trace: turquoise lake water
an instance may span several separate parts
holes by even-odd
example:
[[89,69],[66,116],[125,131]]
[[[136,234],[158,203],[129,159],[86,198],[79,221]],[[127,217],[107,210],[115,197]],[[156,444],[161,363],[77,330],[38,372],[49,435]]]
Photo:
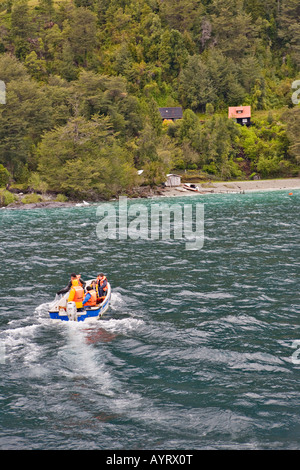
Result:
[[[299,381],[300,377],[299,256],[299,221],[300,191],[275,191],[246,194],[209,195],[162,200],[167,204],[204,204],[204,247],[199,250],[186,250],[185,240],[99,240],[96,233],[98,205],[50,209],[0,210],[1,266],[0,347],[0,449],[296,449],[300,449]],[[111,309],[97,323],[52,322],[46,306],[54,299],[56,291],[66,285],[73,270],[87,280],[103,270],[112,285]],[[138,200],[148,209],[162,199]]]

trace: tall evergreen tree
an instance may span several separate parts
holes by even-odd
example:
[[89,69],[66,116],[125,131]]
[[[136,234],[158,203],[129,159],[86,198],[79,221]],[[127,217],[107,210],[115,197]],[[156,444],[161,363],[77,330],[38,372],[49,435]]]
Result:
[[291,54],[292,59],[299,70],[300,70],[300,4],[298,0],[282,0],[279,17],[279,22],[280,26],[279,31],[279,36],[285,46],[287,53]]

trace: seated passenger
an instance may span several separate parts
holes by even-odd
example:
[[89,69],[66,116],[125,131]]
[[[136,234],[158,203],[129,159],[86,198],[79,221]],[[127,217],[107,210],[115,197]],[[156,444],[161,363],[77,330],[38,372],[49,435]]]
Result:
[[106,276],[102,273],[97,276],[98,295],[100,298],[106,296],[108,288],[108,284]]
[[97,287],[96,280],[92,280],[90,284],[90,285],[93,289],[94,290],[97,292]]
[[97,296],[96,292],[91,285],[87,287],[87,292],[83,301],[83,306],[86,307],[91,307],[96,305],[97,301]]

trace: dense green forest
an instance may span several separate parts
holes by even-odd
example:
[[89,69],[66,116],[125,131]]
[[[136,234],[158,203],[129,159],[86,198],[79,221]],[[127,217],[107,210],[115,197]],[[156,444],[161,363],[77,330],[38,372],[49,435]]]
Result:
[[[184,173],[204,179],[246,179],[258,174],[261,178],[298,176],[300,169],[300,106],[292,102],[292,83],[300,77],[300,0],[17,0],[0,0],[0,79],[6,84],[6,104],[0,104],[0,187],[10,183],[43,192],[50,191],[69,197],[107,198],[121,194],[129,194],[136,186],[161,184],[169,171]],[[252,127],[243,127],[228,119],[228,106],[252,105]],[[167,106],[182,106],[184,118],[173,123],[163,123],[158,108]],[[145,170],[140,177],[136,171],[141,169]]]

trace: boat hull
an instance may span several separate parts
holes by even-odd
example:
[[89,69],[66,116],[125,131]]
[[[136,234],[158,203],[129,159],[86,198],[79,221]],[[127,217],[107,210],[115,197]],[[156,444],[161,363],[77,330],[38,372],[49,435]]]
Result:
[[197,187],[192,187],[186,184],[184,184],[183,187],[184,189],[196,192],[199,192],[199,188]]
[[[66,309],[60,307],[62,299],[53,302],[49,309],[49,315],[52,320],[65,321],[77,321],[77,322],[93,320],[99,320],[108,309],[110,305],[111,295],[111,287],[108,282],[108,289],[107,294],[103,301],[100,305],[93,307],[86,308],[81,311],[77,311],[75,317],[74,315],[70,316],[67,313]],[[63,299],[68,297],[68,292],[63,298]],[[90,284],[88,280],[87,285]]]

